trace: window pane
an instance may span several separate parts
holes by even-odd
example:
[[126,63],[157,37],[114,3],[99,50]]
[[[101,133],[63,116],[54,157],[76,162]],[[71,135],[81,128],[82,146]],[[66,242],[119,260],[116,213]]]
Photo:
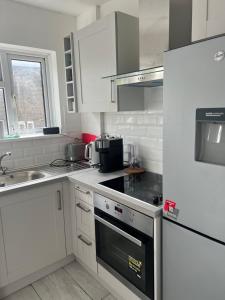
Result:
[[42,76],[41,70],[42,66],[40,62],[35,62],[19,60],[12,60],[13,85],[14,91],[16,98],[17,108],[18,126],[21,132],[26,132],[35,131],[35,129],[45,127],[46,125],[46,121],[44,103],[44,98]]
[[3,120],[4,122],[4,124],[5,134],[9,133],[7,131],[7,123],[6,112],[5,105],[4,90],[2,89],[0,89],[0,120]]

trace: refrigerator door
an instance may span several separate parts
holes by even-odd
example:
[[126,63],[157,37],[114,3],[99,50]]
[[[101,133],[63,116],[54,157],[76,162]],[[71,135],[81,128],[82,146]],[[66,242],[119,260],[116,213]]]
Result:
[[164,253],[163,258],[163,300],[225,300],[225,246],[208,239],[163,219],[163,249]]
[[[163,159],[164,177],[164,182],[163,186],[164,194],[164,215],[172,219],[181,224],[221,241],[225,242],[225,166],[196,160],[195,146],[196,128],[196,112],[198,108],[225,108],[225,61],[224,56],[217,53],[225,53],[225,37],[220,37],[171,51],[165,54],[164,110],[164,155]],[[172,207],[172,213],[168,213],[168,207]],[[224,154],[225,156],[225,142],[224,144]]]

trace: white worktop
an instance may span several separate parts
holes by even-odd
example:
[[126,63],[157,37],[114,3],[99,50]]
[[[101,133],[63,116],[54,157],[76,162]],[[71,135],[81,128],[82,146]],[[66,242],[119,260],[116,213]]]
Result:
[[92,169],[85,173],[80,172],[71,174],[68,177],[71,182],[78,183],[83,185],[97,193],[116,201],[120,203],[128,206],[134,209],[152,217],[156,217],[161,215],[162,210],[162,206],[158,207],[147,203],[138,199],[122,193],[106,187],[99,184],[100,182],[112,179],[121,176],[127,175],[125,172],[121,171],[110,173],[99,173],[97,169]]
[[123,204],[152,217],[156,217],[161,215],[162,207],[156,207],[150,204],[144,202],[135,198],[111,189],[106,187],[99,184],[100,182],[112,179],[121,176],[127,175],[125,172],[121,171],[110,173],[101,173],[96,169],[85,169],[77,171],[61,174],[53,174],[47,177],[31,181],[21,183],[1,188],[0,189],[0,197],[7,193],[29,188],[42,184],[50,183],[54,181],[63,180],[68,180],[71,182],[78,183],[83,185],[97,193]]

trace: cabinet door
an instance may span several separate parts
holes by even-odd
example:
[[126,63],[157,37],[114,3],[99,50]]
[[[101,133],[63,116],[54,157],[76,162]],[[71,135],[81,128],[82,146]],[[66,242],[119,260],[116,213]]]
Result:
[[208,0],[207,7],[207,37],[225,33],[225,19],[224,15],[225,9],[225,1],[223,0]]
[[221,34],[225,33],[225,20],[224,16],[225,6],[225,0],[193,0],[193,4],[192,27],[192,41],[194,41]]
[[77,229],[80,230],[87,235],[93,239],[95,239],[95,230],[94,213],[94,209],[92,206],[88,205],[82,201],[81,201],[78,199],[76,199],[76,213]]
[[166,300],[220,300],[224,299],[225,291],[224,279],[225,277],[225,250],[223,245],[192,232],[163,219],[163,299]]
[[116,109],[116,105],[113,101],[111,93],[111,80],[107,79],[102,79],[102,77],[116,74],[117,69],[116,50],[116,36],[115,13],[105,18],[94,23],[78,32],[75,38],[75,52],[78,59],[77,64],[78,98],[79,96],[79,112],[97,112],[112,111]]
[[97,273],[96,251],[95,242],[88,236],[87,236],[80,231],[78,229],[77,234],[77,256],[80,261],[88,267],[94,272]]
[[2,228],[2,223],[0,219],[0,287],[7,285],[8,281],[7,280],[7,273],[6,264],[5,253],[4,244]]
[[11,203],[1,209],[4,242],[5,246],[7,268],[9,283],[30,274],[56,262],[66,256],[63,209],[62,196],[62,184],[55,184],[53,185],[32,189],[7,196]]

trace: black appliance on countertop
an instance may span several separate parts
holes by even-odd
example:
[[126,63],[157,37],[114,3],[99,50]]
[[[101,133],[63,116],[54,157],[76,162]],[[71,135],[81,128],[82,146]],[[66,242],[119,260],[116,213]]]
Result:
[[123,139],[121,138],[107,137],[103,138],[100,138],[95,141],[96,149],[97,152],[99,152],[99,162],[100,160],[99,170],[100,172],[105,173],[111,172],[124,169],[123,168]]
[[119,177],[99,183],[104,186],[112,189],[140,200],[153,205],[158,206],[162,204],[162,175],[150,172],[143,172],[145,173],[123,176]]

